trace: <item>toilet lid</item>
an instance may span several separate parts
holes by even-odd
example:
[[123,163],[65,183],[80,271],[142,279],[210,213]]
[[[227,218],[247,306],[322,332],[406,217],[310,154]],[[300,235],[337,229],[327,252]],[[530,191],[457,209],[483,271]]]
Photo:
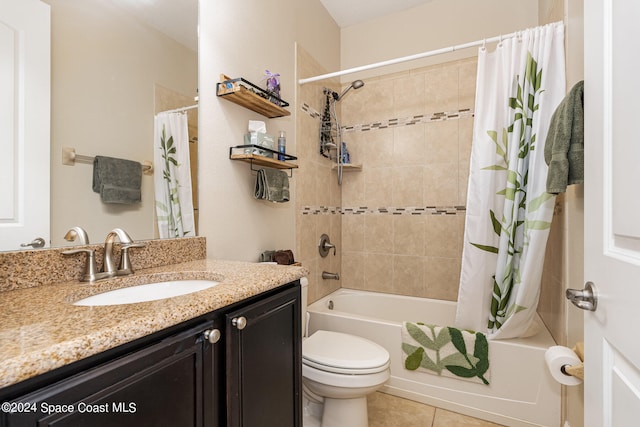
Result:
[[303,341],[303,360],[305,364],[321,369],[334,372],[357,371],[353,373],[369,373],[382,371],[389,366],[389,354],[385,348],[365,338],[337,332],[320,330],[316,332],[311,336]]

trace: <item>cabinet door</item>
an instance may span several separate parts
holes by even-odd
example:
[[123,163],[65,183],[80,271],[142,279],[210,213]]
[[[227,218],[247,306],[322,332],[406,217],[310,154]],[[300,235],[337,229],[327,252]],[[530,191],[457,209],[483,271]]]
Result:
[[148,426],[203,426],[205,418],[212,420],[211,414],[205,417],[203,395],[204,381],[212,381],[213,372],[208,370],[210,377],[205,379],[203,365],[205,355],[211,356],[211,346],[203,337],[202,331],[212,326],[213,322],[208,322],[197,327],[165,339],[158,343],[81,373],[18,399],[13,402],[32,403],[30,407],[16,407],[19,412],[7,415],[7,426],[67,426],[71,427],[86,426],[92,427],[123,426],[141,427]]
[[227,361],[227,427],[301,427],[301,363],[300,286],[293,287],[226,315]]

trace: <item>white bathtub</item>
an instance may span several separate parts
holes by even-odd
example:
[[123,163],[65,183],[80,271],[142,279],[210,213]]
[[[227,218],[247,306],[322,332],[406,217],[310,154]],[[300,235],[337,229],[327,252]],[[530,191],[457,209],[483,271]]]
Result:
[[404,358],[401,348],[401,321],[406,320],[448,326],[454,325],[456,303],[452,302],[345,289],[341,289],[308,306],[310,321],[309,328],[310,334],[320,329],[349,333],[369,339],[385,347],[391,355],[391,378],[381,391],[391,394],[508,426],[535,426],[556,427],[560,426],[561,388],[552,378],[545,364],[544,355],[547,348],[556,344],[540,319],[536,319],[540,330],[535,336],[524,339],[490,341],[490,386],[453,378],[441,377],[427,373],[406,370],[403,365]]

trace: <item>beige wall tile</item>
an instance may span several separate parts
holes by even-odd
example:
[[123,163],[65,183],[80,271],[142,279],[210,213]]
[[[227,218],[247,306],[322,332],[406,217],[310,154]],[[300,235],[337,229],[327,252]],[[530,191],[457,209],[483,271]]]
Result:
[[[309,301],[313,302],[340,287],[340,281],[320,279],[322,271],[340,272],[342,244],[341,215],[326,214],[312,215],[301,215],[301,209],[305,206],[340,206],[342,198],[341,189],[337,184],[336,173],[331,171],[331,162],[319,155],[319,121],[302,112],[296,115],[296,151],[298,158],[299,169],[295,170],[293,179],[296,195],[296,258],[310,270],[309,279]],[[333,81],[325,81],[320,84],[310,84],[299,87],[298,102],[298,112],[302,101],[321,113],[325,98],[322,92],[322,87],[335,85]],[[326,72],[300,47],[297,62],[298,69],[309,75],[318,75]],[[323,233],[327,233],[338,248],[338,256],[321,258],[318,251],[319,236]]]
[[466,117],[458,120],[458,160],[462,163],[467,164],[467,169],[470,160],[472,143],[473,135],[473,124],[474,122],[472,117]]
[[390,215],[367,215],[365,218],[365,247],[367,252],[378,253],[392,253],[394,240],[393,239],[393,217]]
[[321,275],[322,271],[326,271],[326,269],[322,269],[321,260],[317,268],[314,272],[318,286],[318,298],[321,298],[335,291],[341,287],[341,280],[326,279],[322,279]]
[[327,206],[331,206],[331,187],[335,180],[335,172],[331,171],[331,167],[328,163],[318,166],[316,169],[316,187],[315,185],[316,200],[318,205]]
[[[342,186],[337,185],[337,173],[330,169],[332,163],[317,154],[319,121],[300,113],[298,121],[299,129],[298,153],[305,156],[298,161],[302,168],[296,171],[297,206],[323,206],[366,207],[370,210],[364,215],[345,214],[299,215],[297,227],[300,257],[305,258],[314,269],[312,274],[317,287],[313,295],[318,298],[335,287],[337,282],[319,279],[322,269],[342,274],[339,286],[455,300],[458,286],[464,215],[442,216],[375,214],[375,209],[383,207],[396,208],[463,205],[466,201],[466,189],[473,120],[469,118],[344,133],[343,140],[347,142],[353,163],[363,163],[363,172],[344,173]],[[391,119],[473,108],[469,103],[475,95],[476,59],[455,62],[366,80],[364,89],[351,92],[338,104],[342,125],[364,125]],[[319,258],[317,244],[322,230],[329,230],[333,242],[338,242],[338,257]],[[323,106],[322,85],[304,85],[301,91],[305,101],[319,112]]]
[[425,249],[425,216],[417,215],[418,216],[408,215],[393,216],[394,243],[393,246],[393,253],[399,255],[404,255],[423,256]]
[[392,206],[397,207],[424,206],[423,192],[424,176],[424,168],[421,164],[416,166],[396,167],[393,170],[393,183]]
[[460,163],[458,170],[458,191],[457,206],[466,206],[467,200],[468,189],[469,179],[469,170],[468,165]]
[[425,163],[429,165],[433,165],[458,162],[458,125],[461,120],[444,120],[446,121],[432,122],[425,125],[426,131],[426,144],[427,154]]
[[355,163],[362,162],[367,169],[386,166],[393,162],[394,148],[394,129],[388,128],[366,132],[360,132],[360,146],[362,147]]
[[308,261],[317,257],[317,246],[316,237],[317,221],[318,215],[304,215],[298,214],[297,232],[298,240],[300,243],[299,253],[296,255],[303,261]]
[[365,262],[366,254],[359,252],[343,252],[342,259],[342,265],[341,286],[347,288],[365,290]]
[[453,65],[437,67],[424,73],[425,83],[425,108],[428,114],[440,112],[458,111],[458,78],[457,65]]
[[477,77],[477,58],[460,62],[459,69],[459,102],[458,104],[460,109],[474,109],[475,105],[476,75]]
[[359,251],[358,252],[364,251],[365,247],[364,245],[365,239],[365,219],[364,215],[345,215],[342,219],[342,236],[343,250],[347,252]]
[[374,169],[364,169],[362,173],[365,177],[365,188],[363,206],[374,207],[380,207],[389,206],[392,204],[393,186],[393,172],[392,168],[376,168]]
[[392,292],[393,288],[393,260],[391,255],[367,253],[365,256],[364,266],[365,264],[365,289],[370,291],[385,292]]
[[393,79],[393,90],[392,94],[394,101],[393,117],[402,118],[428,113],[425,109],[425,105],[421,96],[415,96],[425,93],[425,80],[423,75],[407,75],[403,73],[400,78]]
[[425,277],[427,289],[427,294],[429,298],[448,300],[453,301],[457,301],[461,263],[460,259],[452,258],[426,257],[425,262]]
[[299,162],[299,171],[294,172],[296,181],[296,202],[298,207],[305,206],[314,206],[318,205],[318,202],[316,188],[316,177],[318,168],[316,164],[310,161],[306,161],[302,162]]
[[433,257],[461,258],[460,236],[459,217],[452,215],[431,215],[426,216],[425,241],[425,255]]
[[393,293],[403,295],[422,297],[426,297],[427,295],[424,279],[424,258],[420,256],[407,256],[393,255]]
[[366,80],[364,88],[356,91],[352,90],[340,103],[342,104],[342,112],[341,123],[345,125],[361,123],[370,123],[379,120],[387,119],[390,112],[393,112],[394,98],[392,94],[393,88],[392,82],[388,81],[378,81]]
[[565,241],[566,231],[564,225],[566,212],[563,208],[565,195],[561,194],[557,198],[546,250],[542,277],[538,312],[557,343],[564,345],[567,339],[566,318],[566,301],[564,297],[564,291],[567,287],[565,273],[567,267],[563,248],[567,245]]
[[458,169],[458,162],[454,163],[445,163],[425,166],[423,194],[424,201],[427,206],[451,206],[456,205],[458,200],[459,178],[457,173]]
[[402,126],[394,129],[393,150],[393,156],[386,161],[392,165],[422,165],[426,162],[428,150],[425,140],[425,125],[419,124],[414,125]]

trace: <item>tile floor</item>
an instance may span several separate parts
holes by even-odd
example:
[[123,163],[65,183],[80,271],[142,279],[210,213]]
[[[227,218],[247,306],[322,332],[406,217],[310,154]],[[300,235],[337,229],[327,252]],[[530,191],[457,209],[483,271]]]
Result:
[[500,425],[470,417],[398,397],[379,392],[376,392],[368,397],[368,405],[369,427],[501,427]]

